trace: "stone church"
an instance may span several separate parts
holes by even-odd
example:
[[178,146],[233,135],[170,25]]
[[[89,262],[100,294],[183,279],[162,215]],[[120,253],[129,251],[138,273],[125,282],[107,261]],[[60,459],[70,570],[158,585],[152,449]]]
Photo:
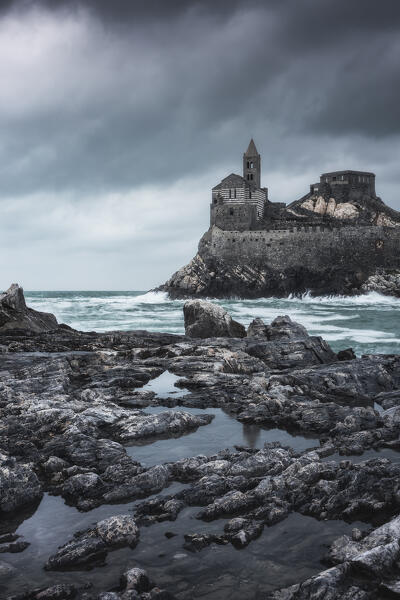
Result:
[[252,138],[243,157],[243,176],[233,173],[224,178],[221,182],[212,189],[211,216],[211,226],[215,225],[224,229],[245,230],[254,228],[257,222],[262,221],[268,201],[268,188],[261,188],[261,157]]

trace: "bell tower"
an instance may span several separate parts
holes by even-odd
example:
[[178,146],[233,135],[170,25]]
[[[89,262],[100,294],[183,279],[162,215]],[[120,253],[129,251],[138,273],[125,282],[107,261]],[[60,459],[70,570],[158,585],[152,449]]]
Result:
[[247,149],[243,156],[243,176],[246,181],[253,185],[257,188],[261,188],[261,159],[254,142],[252,138]]

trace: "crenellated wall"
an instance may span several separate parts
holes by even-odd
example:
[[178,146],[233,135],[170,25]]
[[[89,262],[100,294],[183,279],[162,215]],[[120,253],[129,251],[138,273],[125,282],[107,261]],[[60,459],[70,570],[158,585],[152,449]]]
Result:
[[331,227],[319,226],[301,226],[286,230],[228,231],[213,227],[203,237],[199,245],[199,251],[202,256],[212,256],[240,264],[263,265],[275,270],[285,270],[295,267],[301,267],[314,271],[327,268],[330,264],[336,267],[341,264],[356,271],[358,268],[369,269],[375,266],[400,267],[400,227],[356,226]]

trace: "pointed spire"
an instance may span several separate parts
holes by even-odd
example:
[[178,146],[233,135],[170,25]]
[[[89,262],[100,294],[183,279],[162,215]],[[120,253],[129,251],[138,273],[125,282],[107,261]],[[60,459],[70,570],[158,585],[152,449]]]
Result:
[[247,149],[245,153],[245,156],[254,156],[258,155],[258,152],[253,139],[252,137],[251,139]]

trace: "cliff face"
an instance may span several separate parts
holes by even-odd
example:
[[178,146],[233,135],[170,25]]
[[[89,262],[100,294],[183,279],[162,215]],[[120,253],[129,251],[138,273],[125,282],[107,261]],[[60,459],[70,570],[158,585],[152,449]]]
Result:
[[289,230],[275,231],[229,232],[213,227],[201,239],[198,253],[189,263],[174,274],[160,289],[168,292],[171,297],[229,297],[236,296],[245,298],[268,297],[272,296],[281,297],[309,292],[315,295],[332,294],[353,294],[374,289],[374,275],[379,271],[379,291],[400,295],[400,287],[381,285],[387,274],[391,282],[400,280],[394,276],[400,271],[400,227],[361,226],[330,228],[305,226]]
[[280,297],[308,292],[315,295],[334,294],[350,295],[375,289],[380,292],[400,295],[400,256],[400,213],[388,207],[376,196],[361,196],[347,192],[332,199],[326,188],[318,193],[311,193],[282,210],[276,219],[264,220],[257,230],[233,231],[212,226],[200,240],[198,252],[189,264],[177,271],[160,289],[168,292],[171,297],[237,297],[250,298],[275,296]]

